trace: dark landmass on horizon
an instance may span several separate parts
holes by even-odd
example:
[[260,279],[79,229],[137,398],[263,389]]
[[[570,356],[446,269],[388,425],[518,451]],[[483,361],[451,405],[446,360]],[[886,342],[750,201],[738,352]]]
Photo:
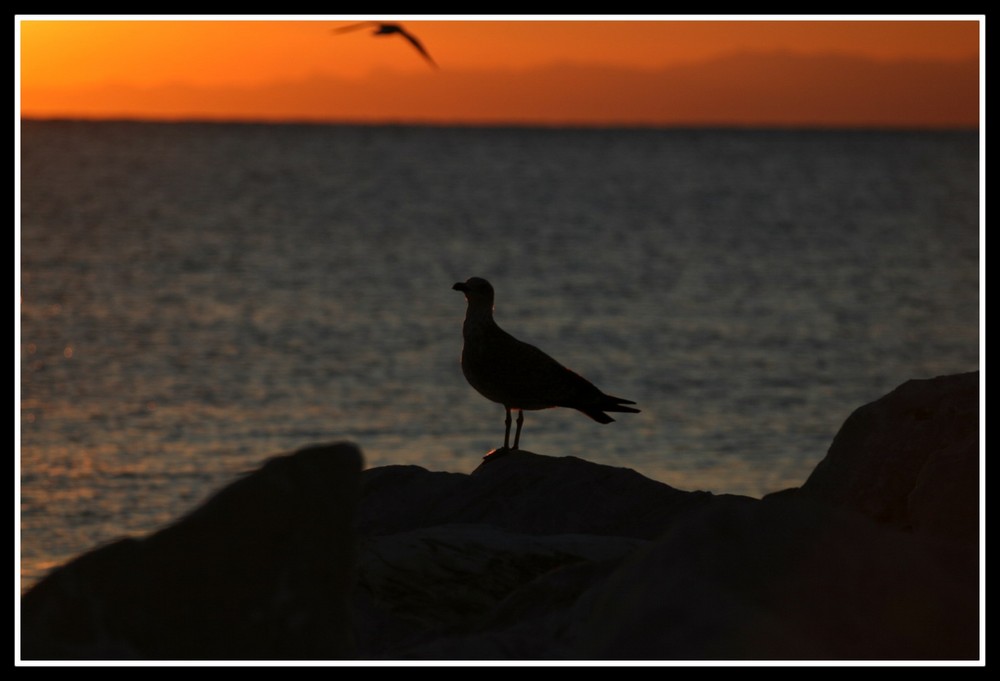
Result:
[[[363,81],[324,76],[252,87],[208,88],[180,84],[150,88],[116,84],[93,85],[62,93],[63,111],[26,111],[24,118],[75,118],[289,122],[371,122],[433,124],[730,127],[972,128],[980,126],[980,77],[978,60],[948,61],[884,61],[840,54],[798,55],[785,52],[753,53],[746,52],[655,70],[641,70],[599,65],[561,64],[515,71],[470,71],[445,63],[438,72],[407,74],[381,70]],[[53,97],[54,92],[22,86],[22,102]],[[126,100],[132,103],[109,109],[107,103]]]

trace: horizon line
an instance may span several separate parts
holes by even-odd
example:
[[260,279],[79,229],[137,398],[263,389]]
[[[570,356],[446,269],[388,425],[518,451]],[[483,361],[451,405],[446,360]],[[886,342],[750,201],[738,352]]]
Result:
[[953,125],[853,123],[827,124],[803,122],[799,123],[719,122],[680,122],[572,121],[518,120],[498,119],[494,121],[482,120],[457,120],[449,121],[432,119],[312,118],[306,117],[276,118],[249,116],[241,117],[196,115],[162,116],[54,114],[37,115],[19,114],[19,123],[85,123],[179,125],[243,125],[361,127],[479,128],[571,129],[618,130],[739,131],[838,132],[927,132],[982,133],[982,125]]

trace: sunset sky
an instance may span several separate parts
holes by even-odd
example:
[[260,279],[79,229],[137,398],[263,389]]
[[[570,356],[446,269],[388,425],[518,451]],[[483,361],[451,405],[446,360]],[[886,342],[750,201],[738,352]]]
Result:
[[[589,20],[576,17],[427,20],[420,16],[354,17],[193,17],[184,19],[19,17],[20,112],[23,117],[56,117],[466,123],[687,124],[976,127],[979,123],[981,18],[973,16],[870,20],[695,20],[664,17]],[[374,37],[369,29],[336,34],[333,29],[369,19],[400,22],[421,41],[440,68],[435,69],[399,35]]]

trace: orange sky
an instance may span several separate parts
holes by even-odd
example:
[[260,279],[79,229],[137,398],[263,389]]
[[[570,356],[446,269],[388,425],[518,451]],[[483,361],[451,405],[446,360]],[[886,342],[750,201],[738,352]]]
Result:
[[[374,38],[367,30],[335,35],[330,29],[370,17],[273,20],[60,20],[20,17],[20,103],[23,116],[352,120],[565,122],[809,124],[977,125],[978,121],[978,76],[980,24],[975,17],[932,20],[855,21],[523,20],[425,20],[394,16],[421,40],[441,68],[435,71],[399,36]],[[783,60],[716,62],[729,56],[783,54]],[[855,58],[849,63],[819,61],[830,55]],[[750,80],[758,85],[751,93],[745,89]]]

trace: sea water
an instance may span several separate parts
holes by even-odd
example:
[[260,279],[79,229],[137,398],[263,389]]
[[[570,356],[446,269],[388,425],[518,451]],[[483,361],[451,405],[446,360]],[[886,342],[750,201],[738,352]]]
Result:
[[543,349],[611,394],[634,400],[643,411],[604,426],[564,408],[526,414],[522,449],[629,468],[680,489],[758,496],[804,483],[849,413],[907,380],[979,369],[979,144],[976,132],[588,129],[29,121],[21,123],[20,230],[20,497],[22,588],[61,562],[109,540],[159,529],[270,456],[313,443],[349,440],[363,448],[367,467],[407,464],[467,473],[503,441],[504,411],[466,385],[459,366],[465,300],[451,285],[472,276],[487,277],[496,288],[496,321],[510,333]]

